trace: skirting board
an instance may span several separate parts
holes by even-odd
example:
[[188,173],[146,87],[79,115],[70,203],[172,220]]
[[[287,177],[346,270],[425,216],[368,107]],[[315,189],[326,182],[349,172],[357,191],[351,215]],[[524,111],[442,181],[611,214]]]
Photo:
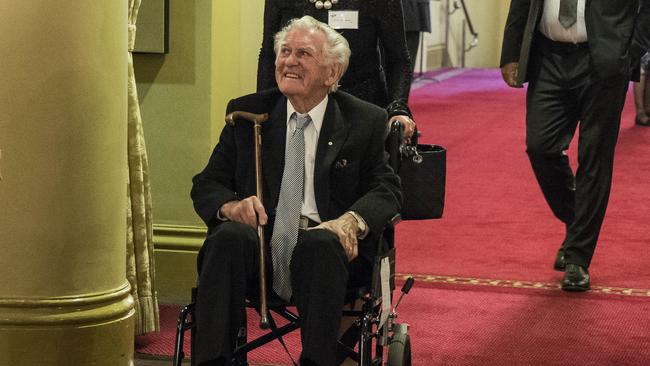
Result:
[[186,304],[190,301],[191,288],[195,286],[197,277],[196,266],[196,260],[198,252],[205,238],[207,229],[204,227],[173,225],[163,225],[153,224],[154,238],[154,248],[158,302],[163,303]]

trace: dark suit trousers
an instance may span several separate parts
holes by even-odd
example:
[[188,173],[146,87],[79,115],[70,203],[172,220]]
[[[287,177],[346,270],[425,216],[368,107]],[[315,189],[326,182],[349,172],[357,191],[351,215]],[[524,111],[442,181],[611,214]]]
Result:
[[[245,298],[256,299],[258,295],[258,248],[256,232],[251,226],[230,222],[226,222],[219,225],[206,240],[199,255],[199,280],[196,313],[197,327],[195,349],[196,365],[230,365],[239,329],[246,325]],[[294,301],[301,318],[302,353],[301,358],[305,364],[314,364],[324,366],[335,365],[338,333],[348,278],[348,260],[336,234],[325,230],[300,231],[299,240],[293,254],[290,266]],[[272,289],[272,273],[267,273],[267,288]],[[271,267],[271,260],[266,262]]]
[[233,222],[224,222],[215,228],[205,241],[199,253],[198,262],[199,278],[195,312],[196,330],[195,346],[192,356],[196,361],[196,365],[230,365],[239,330],[246,325],[245,298],[257,297],[259,290],[258,270],[259,262],[256,230],[247,225]]
[[[536,62],[529,72],[530,81],[527,93],[526,141],[527,151],[535,174],[544,196],[555,216],[567,225],[567,234],[563,245],[567,262],[588,267],[594,252],[609,199],[613,168],[614,152],[620,124],[620,119],[629,80],[625,74],[602,81],[593,69],[588,47],[553,47],[559,44],[543,40],[541,48],[541,62]],[[569,164],[569,160],[565,153],[579,125],[578,164],[575,176]]]

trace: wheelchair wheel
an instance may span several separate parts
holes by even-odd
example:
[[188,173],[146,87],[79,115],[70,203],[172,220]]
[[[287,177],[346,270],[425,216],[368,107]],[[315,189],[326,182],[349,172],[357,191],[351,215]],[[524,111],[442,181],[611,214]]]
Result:
[[388,357],[388,361],[387,366],[411,366],[411,353],[410,338],[408,334],[399,333],[395,333],[392,339],[389,344]]

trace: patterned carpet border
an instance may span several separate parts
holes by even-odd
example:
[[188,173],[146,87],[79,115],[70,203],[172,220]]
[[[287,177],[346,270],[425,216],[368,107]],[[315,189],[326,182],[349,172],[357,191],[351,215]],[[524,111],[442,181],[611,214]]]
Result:
[[[490,287],[511,288],[560,291],[562,287],[557,283],[547,283],[535,281],[513,280],[472,278],[438,275],[408,274],[406,273],[396,273],[396,279],[405,280],[409,277],[413,277],[417,282],[462,285],[487,286]],[[637,289],[600,286],[592,286],[590,292],[608,295],[618,295],[640,297],[650,297],[650,289]]]

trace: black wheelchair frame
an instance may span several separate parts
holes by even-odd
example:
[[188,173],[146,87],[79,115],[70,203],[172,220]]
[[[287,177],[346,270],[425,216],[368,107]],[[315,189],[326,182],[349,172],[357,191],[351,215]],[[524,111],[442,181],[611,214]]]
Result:
[[[409,324],[397,323],[397,308],[404,295],[408,293],[413,285],[414,280],[411,276],[406,280],[401,290],[401,294],[396,304],[392,307],[395,269],[395,251],[393,243],[394,227],[401,219],[397,214],[387,226],[384,235],[391,248],[375,259],[371,287],[352,289],[358,295],[354,299],[354,304],[361,300],[360,309],[342,310],[343,317],[355,317],[354,324],[339,338],[339,358],[342,362],[348,357],[361,366],[384,366],[384,354],[387,350],[386,366],[411,366],[411,354],[410,337],[408,333]],[[282,337],[300,327],[299,315],[289,309],[290,304],[270,301],[267,310],[270,327],[268,331],[254,340],[248,341],[245,327],[240,329],[237,345],[234,351],[233,364],[240,366],[248,366],[247,353],[275,340],[279,341],[287,353],[291,356]],[[177,325],[173,362],[173,366],[181,366],[185,357],[184,348],[185,333],[189,330],[191,337],[190,350],[194,351],[195,327],[194,313],[197,288],[192,288],[192,302],[184,307],[180,312]],[[386,145],[390,158],[390,163],[394,167],[394,157],[399,157],[403,131],[403,127],[397,122],[391,128]],[[387,259],[390,264],[390,278],[381,278],[381,261]],[[286,320],[288,324],[278,327],[273,314]],[[385,295],[382,291],[382,282],[387,283],[391,292]],[[246,306],[254,308],[259,312],[259,306],[248,302]],[[381,315],[388,308],[388,314]],[[192,357],[191,365],[196,366]],[[354,349],[358,342],[358,350]]]
[[[381,306],[385,299],[392,299],[394,264],[394,249],[391,249],[387,254],[379,258],[387,258],[391,264],[391,279],[382,279],[379,270],[380,264],[376,262],[373,277],[373,283],[369,292],[365,288],[355,289],[362,295],[356,300],[361,300],[362,304],[360,309],[342,310],[343,317],[355,317],[355,322],[343,335],[339,341],[339,358],[342,362],[348,357],[361,366],[379,366],[384,364],[384,350],[387,346],[388,356],[387,366],[411,366],[411,359],[410,338],[408,334],[408,325],[396,322],[397,314],[396,309],[403,296],[409,292],[414,282],[413,278],[408,278],[401,289],[402,293],[397,303],[387,316],[384,324],[380,325],[381,317]],[[290,304],[279,302],[269,302],[268,315],[270,326],[270,330],[252,341],[248,341],[245,327],[240,332],[237,346],[234,352],[234,365],[248,365],[247,358],[247,353],[277,339],[290,356],[282,337],[299,328],[299,316],[289,309]],[[183,349],[185,332],[189,330],[191,335],[191,343],[195,338],[194,309],[197,290],[195,287],[192,291],[192,303],[182,309],[179,316],[177,327],[173,365],[180,366],[185,356]],[[381,289],[381,281],[388,281],[392,293],[387,297],[383,295]],[[284,326],[278,327],[273,315],[283,317],[288,322]],[[358,350],[353,349],[358,340]],[[254,307],[250,302],[247,306]],[[190,347],[194,349],[193,342]]]

